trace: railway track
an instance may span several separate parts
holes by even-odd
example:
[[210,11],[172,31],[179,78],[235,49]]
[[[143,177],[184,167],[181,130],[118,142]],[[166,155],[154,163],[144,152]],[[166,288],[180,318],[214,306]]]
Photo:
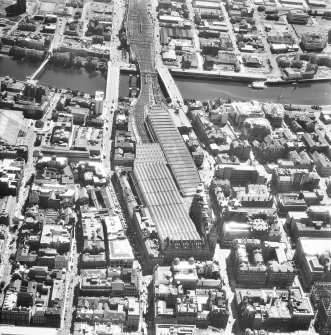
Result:
[[146,111],[146,107],[155,105],[159,106],[163,104],[164,98],[159,85],[157,73],[155,67],[155,58],[153,26],[152,20],[148,14],[147,1],[141,0],[129,0],[127,19],[127,32],[128,42],[138,61],[141,78],[141,88],[138,100],[132,112],[133,122],[133,128],[136,133],[137,142],[146,143],[151,142],[148,132],[145,126]]

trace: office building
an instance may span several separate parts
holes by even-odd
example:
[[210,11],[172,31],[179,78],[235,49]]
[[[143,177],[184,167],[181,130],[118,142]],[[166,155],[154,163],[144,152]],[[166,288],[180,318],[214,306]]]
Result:
[[95,94],[95,114],[98,115],[102,114],[103,112],[104,94],[104,92],[102,91],[96,91]]

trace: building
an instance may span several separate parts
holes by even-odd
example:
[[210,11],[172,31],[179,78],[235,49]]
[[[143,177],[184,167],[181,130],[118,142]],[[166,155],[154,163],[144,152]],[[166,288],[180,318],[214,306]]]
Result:
[[322,301],[323,299],[330,300],[331,298],[331,282],[315,282],[312,287],[310,291],[310,296],[312,304],[315,310],[316,309],[317,309],[319,305]]
[[306,211],[307,207],[308,207],[306,202],[305,201],[302,197],[299,197],[297,193],[283,193],[278,195],[278,204],[280,212],[285,214],[290,211]]
[[[20,187],[24,172],[24,167],[25,163],[23,159],[5,159],[0,161],[0,192],[1,196],[5,196],[9,195],[16,196],[18,193]],[[10,202],[7,203],[10,204]]]
[[316,170],[321,177],[327,177],[331,176],[331,163],[329,159],[324,153],[320,153],[316,151],[312,154],[312,157],[315,163]]
[[187,261],[176,258],[173,262],[171,267],[156,267],[153,276],[155,303],[154,323],[159,324],[163,323],[168,324],[184,324],[195,325],[206,329],[209,325],[220,328],[224,328],[227,323],[229,313],[227,303],[227,297],[225,292],[222,288],[222,282],[220,277],[219,266],[216,261],[196,262],[192,257]]
[[245,164],[241,165],[232,165],[217,165],[215,168],[215,177],[225,180],[226,179],[230,181],[232,185],[246,185],[247,183],[258,184],[264,184],[266,180],[266,177],[262,170],[260,170],[258,166],[254,166]]
[[276,168],[273,172],[272,181],[278,193],[288,193],[299,190],[312,190],[318,188],[320,178],[317,173],[311,172],[307,169],[294,169],[280,168]]
[[326,37],[321,36],[315,33],[305,33],[307,34],[303,34],[301,38],[301,43],[303,47],[306,51],[321,51],[325,48],[326,44]]
[[243,125],[245,120],[249,118],[262,118],[264,117],[264,113],[260,104],[256,101],[253,101],[249,102],[238,102],[232,103],[233,110],[230,113],[230,115],[236,125],[242,126]]
[[325,282],[331,282],[331,266],[330,259],[331,253],[330,240],[327,238],[320,238],[300,237],[298,241],[294,257],[302,282],[303,287],[310,288],[313,283],[318,281]]
[[[183,201],[174,182],[169,170],[162,160],[162,161],[155,157],[154,161],[146,162],[136,161],[133,172],[131,175],[133,184],[141,202],[147,207],[155,224],[160,241],[160,247],[164,255],[166,261],[171,261],[175,256],[186,257],[193,256],[199,259],[204,259],[210,257],[211,253],[208,241],[203,242],[194,224],[185,209]],[[192,188],[187,183],[185,189]],[[164,197],[167,198],[167,204],[164,203]],[[168,141],[171,137],[172,136],[168,136]]]
[[100,253],[96,255],[92,255],[87,253],[83,254],[81,261],[81,264],[82,268],[87,269],[103,268],[106,267],[106,254],[103,252]]
[[284,108],[282,104],[270,103],[263,103],[262,106],[263,111],[264,111],[266,116],[269,120],[272,127],[276,128],[280,128],[282,125],[284,117]]
[[212,230],[213,224],[212,215],[210,201],[208,191],[202,182],[198,187],[197,191],[193,199],[190,211],[190,216],[195,224],[200,235],[208,238],[211,228]]
[[37,283],[33,281],[28,282],[23,284],[21,280],[16,280],[10,284],[9,289],[6,293],[4,301],[1,312],[1,322],[4,324],[9,324],[17,326],[29,326],[31,321],[32,313],[32,307],[35,303],[37,288]]
[[292,24],[303,24],[303,25],[307,24],[309,19],[309,15],[305,12],[301,10],[290,10],[287,15],[288,22]]
[[113,240],[109,240],[109,258],[110,266],[113,267],[117,267],[130,268],[133,266],[134,258],[133,252],[130,244],[128,239],[123,236],[124,237]]
[[274,328],[279,329],[280,323],[285,331],[292,328],[299,329],[308,329],[311,321],[314,317],[314,313],[309,300],[305,295],[300,286],[292,286],[289,290],[267,289],[235,289],[235,301],[236,301],[240,327],[243,329],[249,328],[257,330]]
[[272,207],[274,203],[274,198],[270,193],[266,185],[260,184],[249,184],[245,187],[233,187],[233,198],[238,200],[242,207],[255,207],[257,208]]
[[330,334],[331,330],[331,301],[328,299],[322,299],[319,305],[315,324],[316,329],[319,331],[319,334],[324,335]]
[[317,205],[315,206],[310,206],[307,211],[307,214],[311,220],[312,221],[319,221],[326,225],[331,224],[331,211],[329,207],[330,206],[321,205]]
[[103,108],[104,92],[102,91],[96,91],[95,94],[95,114],[98,115],[102,114],[103,112]]
[[16,203],[15,198],[12,196],[7,196],[5,197],[0,199],[0,224],[8,226],[10,222],[10,215],[13,211],[15,207]]
[[327,224],[323,224],[323,222],[321,221],[313,221],[309,220],[305,222],[300,221],[292,222],[292,233],[294,242],[297,242],[300,237],[321,238],[331,238],[331,227]]
[[54,248],[58,250],[60,252],[67,252],[70,250],[71,236],[70,231],[69,233],[68,227],[60,226],[62,225],[50,224],[44,224],[43,227],[41,236],[40,241],[40,248]]
[[272,242],[266,241],[262,243],[257,239],[238,239],[233,241],[231,252],[228,261],[228,266],[233,269],[234,276],[237,284],[241,287],[288,287],[292,285],[296,274],[296,270],[292,262],[287,258],[286,253],[287,249],[285,243]]
[[82,218],[83,242],[84,243],[82,252],[92,254],[98,254],[105,251],[105,239],[103,227],[101,220],[93,213],[82,213]]
[[[77,308],[77,314],[75,326],[75,329],[77,329],[76,325],[80,325],[80,331],[84,332],[89,329],[92,330],[94,326],[96,331],[116,331],[120,328],[122,328],[126,319],[126,311],[127,303],[121,298],[89,297],[80,297],[78,301]],[[110,328],[109,325],[113,325]]]
[[157,265],[163,265],[164,261],[164,258],[161,252],[159,239],[155,224],[147,208],[143,207],[134,211],[132,220],[141,248],[143,252],[144,262],[142,262],[143,267],[151,270]]
[[135,298],[130,297],[129,299],[128,297],[128,306],[127,319],[125,324],[128,330],[133,331],[137,331],[139,327],[140,319],[140,305],[139,300],[138,300]]
[[[170,114],[167,110],[158,108],[152,108],[149,112],[146,121],[146,125],[154,142],[158,142],[159,143],[169,165],[174,178],[179,186],[180,194],[184,197],[193,196],[200,181],[199,175],[197,171],[191,155],[188,149]],[[175,146],[176,150],[172,150]]]

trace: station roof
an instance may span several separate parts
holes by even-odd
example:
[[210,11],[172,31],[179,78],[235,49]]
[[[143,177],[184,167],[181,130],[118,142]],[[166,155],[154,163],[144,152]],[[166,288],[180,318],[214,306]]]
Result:
[[193,222],[190,218],[182,199],[179,193],[169,170],[165,164],[161,162],[154,162],[150,163],[135,163],[134,170],[134,175],[140,194],[149,210],[155,223],[160,238],[163,242],[167,238],[174,240],[200,240],[200,237]]
[[200,181],[200,178],[190,153],[182,137],[176,127],[168,111],[161,108],[153,108],[148,115],[149,122],[169,164],[180,191],[184,197],[194,195]]

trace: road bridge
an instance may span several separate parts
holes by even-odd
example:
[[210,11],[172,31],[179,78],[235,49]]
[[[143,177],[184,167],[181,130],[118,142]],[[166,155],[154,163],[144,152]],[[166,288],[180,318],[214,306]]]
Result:
[[181,95],[176,84],[167,67],[165,66],[158,66],[157,69],[159,75],[169,96],[171,99],[173,104],[175,105],[179,104],[179,105],[183,106],[184,103]]
[[120,71],[120,67],[116,64],[109,61],[108,64],[107,77],[106,96],[105,100],[108,102],[114,102],[118,100],[119,94],[119,89]]
[[47,56],[41,64],[31,76],[29,76],[29,79],[34,80],[35,80],[36,77],[40,74],[42,70],[44,70],[47,63],[49,62],[51,55],[49,52]]

